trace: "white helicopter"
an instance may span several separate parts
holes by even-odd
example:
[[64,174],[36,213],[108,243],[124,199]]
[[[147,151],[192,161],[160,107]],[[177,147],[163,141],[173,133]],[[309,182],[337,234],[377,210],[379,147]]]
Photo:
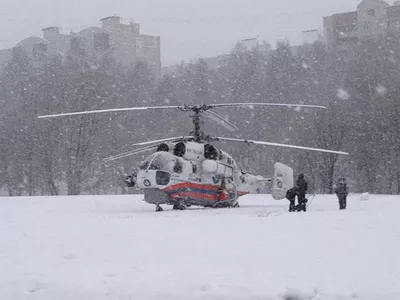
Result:
[[204,123],[204,114],[223,125],[231,129],[236,127],[216,113],[209,110],[214,108],[229,107],[280,106],[292,108],[313,108],[326,109],[322,106],[267,103],[227,103],[225,104],[210,104],[170,106],[135,107],[75,112],[39,116],[39,118],[48,118],[89,114],[145,110],[179,110],[185,112],[193,112],[192,117],[194,128],[189,136],[169,138],[133,144],[137,149],[106,158],[103,161],[108,162],[149,151],[156,151],[146,158],[137,171],[127,177],[125,183],[130,187],[136,187],[143,190],[145,202],[156,206],[156,211],[163,211],[162,205],[172,205],[174,209],[183,210],[191,206],[198,206],[215,208],[230,207],[239,207],[238,198],[244,195],[257,192],[267,184],[272,182],[272,195],[275,200],[285,199],[286,191],[294,186],[293,170],[288,166],[277,162],[274,166],[274,176],[270,178],[248,174],[239,169],[234,159],[227,153],[213,146],[211,142],[222,141],[299,149],[303,150],[330,153],[334,155],[349,155],[345,152],[267,142],[233,138],[215,137],[205,135],[201,128]]

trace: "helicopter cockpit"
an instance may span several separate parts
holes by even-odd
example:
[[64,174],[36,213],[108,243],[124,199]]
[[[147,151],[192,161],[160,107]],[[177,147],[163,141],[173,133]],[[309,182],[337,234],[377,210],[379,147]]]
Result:
[[184,169],[184,160],[168,152],[157,152],[146,158],[146,159],[141,165],[138,174],[138,185],[147,188],[161,186],[165,186],[169,184],[171,177],[171,173],[182,173]]
[[153,170],[158,170],[162,171],[179,173],[182,171],[183,167],[183,160],[167,152],[158,152],[151,155],[144,161],[140,167],[140,170],[146,171]]

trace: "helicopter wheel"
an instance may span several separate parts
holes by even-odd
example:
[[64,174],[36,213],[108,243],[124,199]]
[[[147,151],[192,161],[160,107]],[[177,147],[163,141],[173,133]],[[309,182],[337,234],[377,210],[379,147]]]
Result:
[[173,206],[173,210],[186,210],[187,207],[183,204],[181,203],[185,203],[181,200],[177,200]]
[[235,201],[235,203],[231,206],[234,208],[240,208],[239,202]]
[[164,210],[163,209],[160,205],[156,205],[156,212],[160,212]]
[[173,206],[173,210],[186,210],[186,206],[179,204],[177,204]]

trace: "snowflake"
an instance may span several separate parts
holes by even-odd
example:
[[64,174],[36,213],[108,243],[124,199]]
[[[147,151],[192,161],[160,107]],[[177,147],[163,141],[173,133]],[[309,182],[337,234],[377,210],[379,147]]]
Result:
[[380,84],[376,87],[375,91],[376,89],[376,93],[380,96],[384,96],[385,95],[387,91],[386,87],[385,87],[381,84]]
[[301,107],[299,106],[297,106],[293,109],[297,112],[300,112],[301,111]]
[[397,61],[394,56],[390,56],[389,58],[388,56],[388,60],[392,63],[396,63]]
[[339,89],[338,89],[337,93],[337,97],[343,100],[347,100],[351,97],[350,96],[347,91],[341,88]]

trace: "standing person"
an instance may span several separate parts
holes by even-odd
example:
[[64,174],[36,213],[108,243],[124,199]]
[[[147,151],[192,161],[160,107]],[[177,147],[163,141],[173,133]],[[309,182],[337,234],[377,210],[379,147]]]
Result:
[[307,202],[306,197],[306,193],[308,189],[308,184],[306,180],[304,178],[304,174],[299,174],[298,178],[296,182],[298,201],[297,211],[306,211],[306,204]]
[[337,182],[336,187],[334,191],[336,194],[338,198],[339,202],[339,206],[340,210],[345,210],[347,206],[347,199],[348,191],[346,181],[347,180],[343,177],[339,177]]
[[295,188],[294,186],[293,188],[289,189],[286,194],[286,197],[289,201],[290,202],[289,207],[289,212],[294,212],[296,207],[295,202],[296,196],[298,195],[296,186]]

